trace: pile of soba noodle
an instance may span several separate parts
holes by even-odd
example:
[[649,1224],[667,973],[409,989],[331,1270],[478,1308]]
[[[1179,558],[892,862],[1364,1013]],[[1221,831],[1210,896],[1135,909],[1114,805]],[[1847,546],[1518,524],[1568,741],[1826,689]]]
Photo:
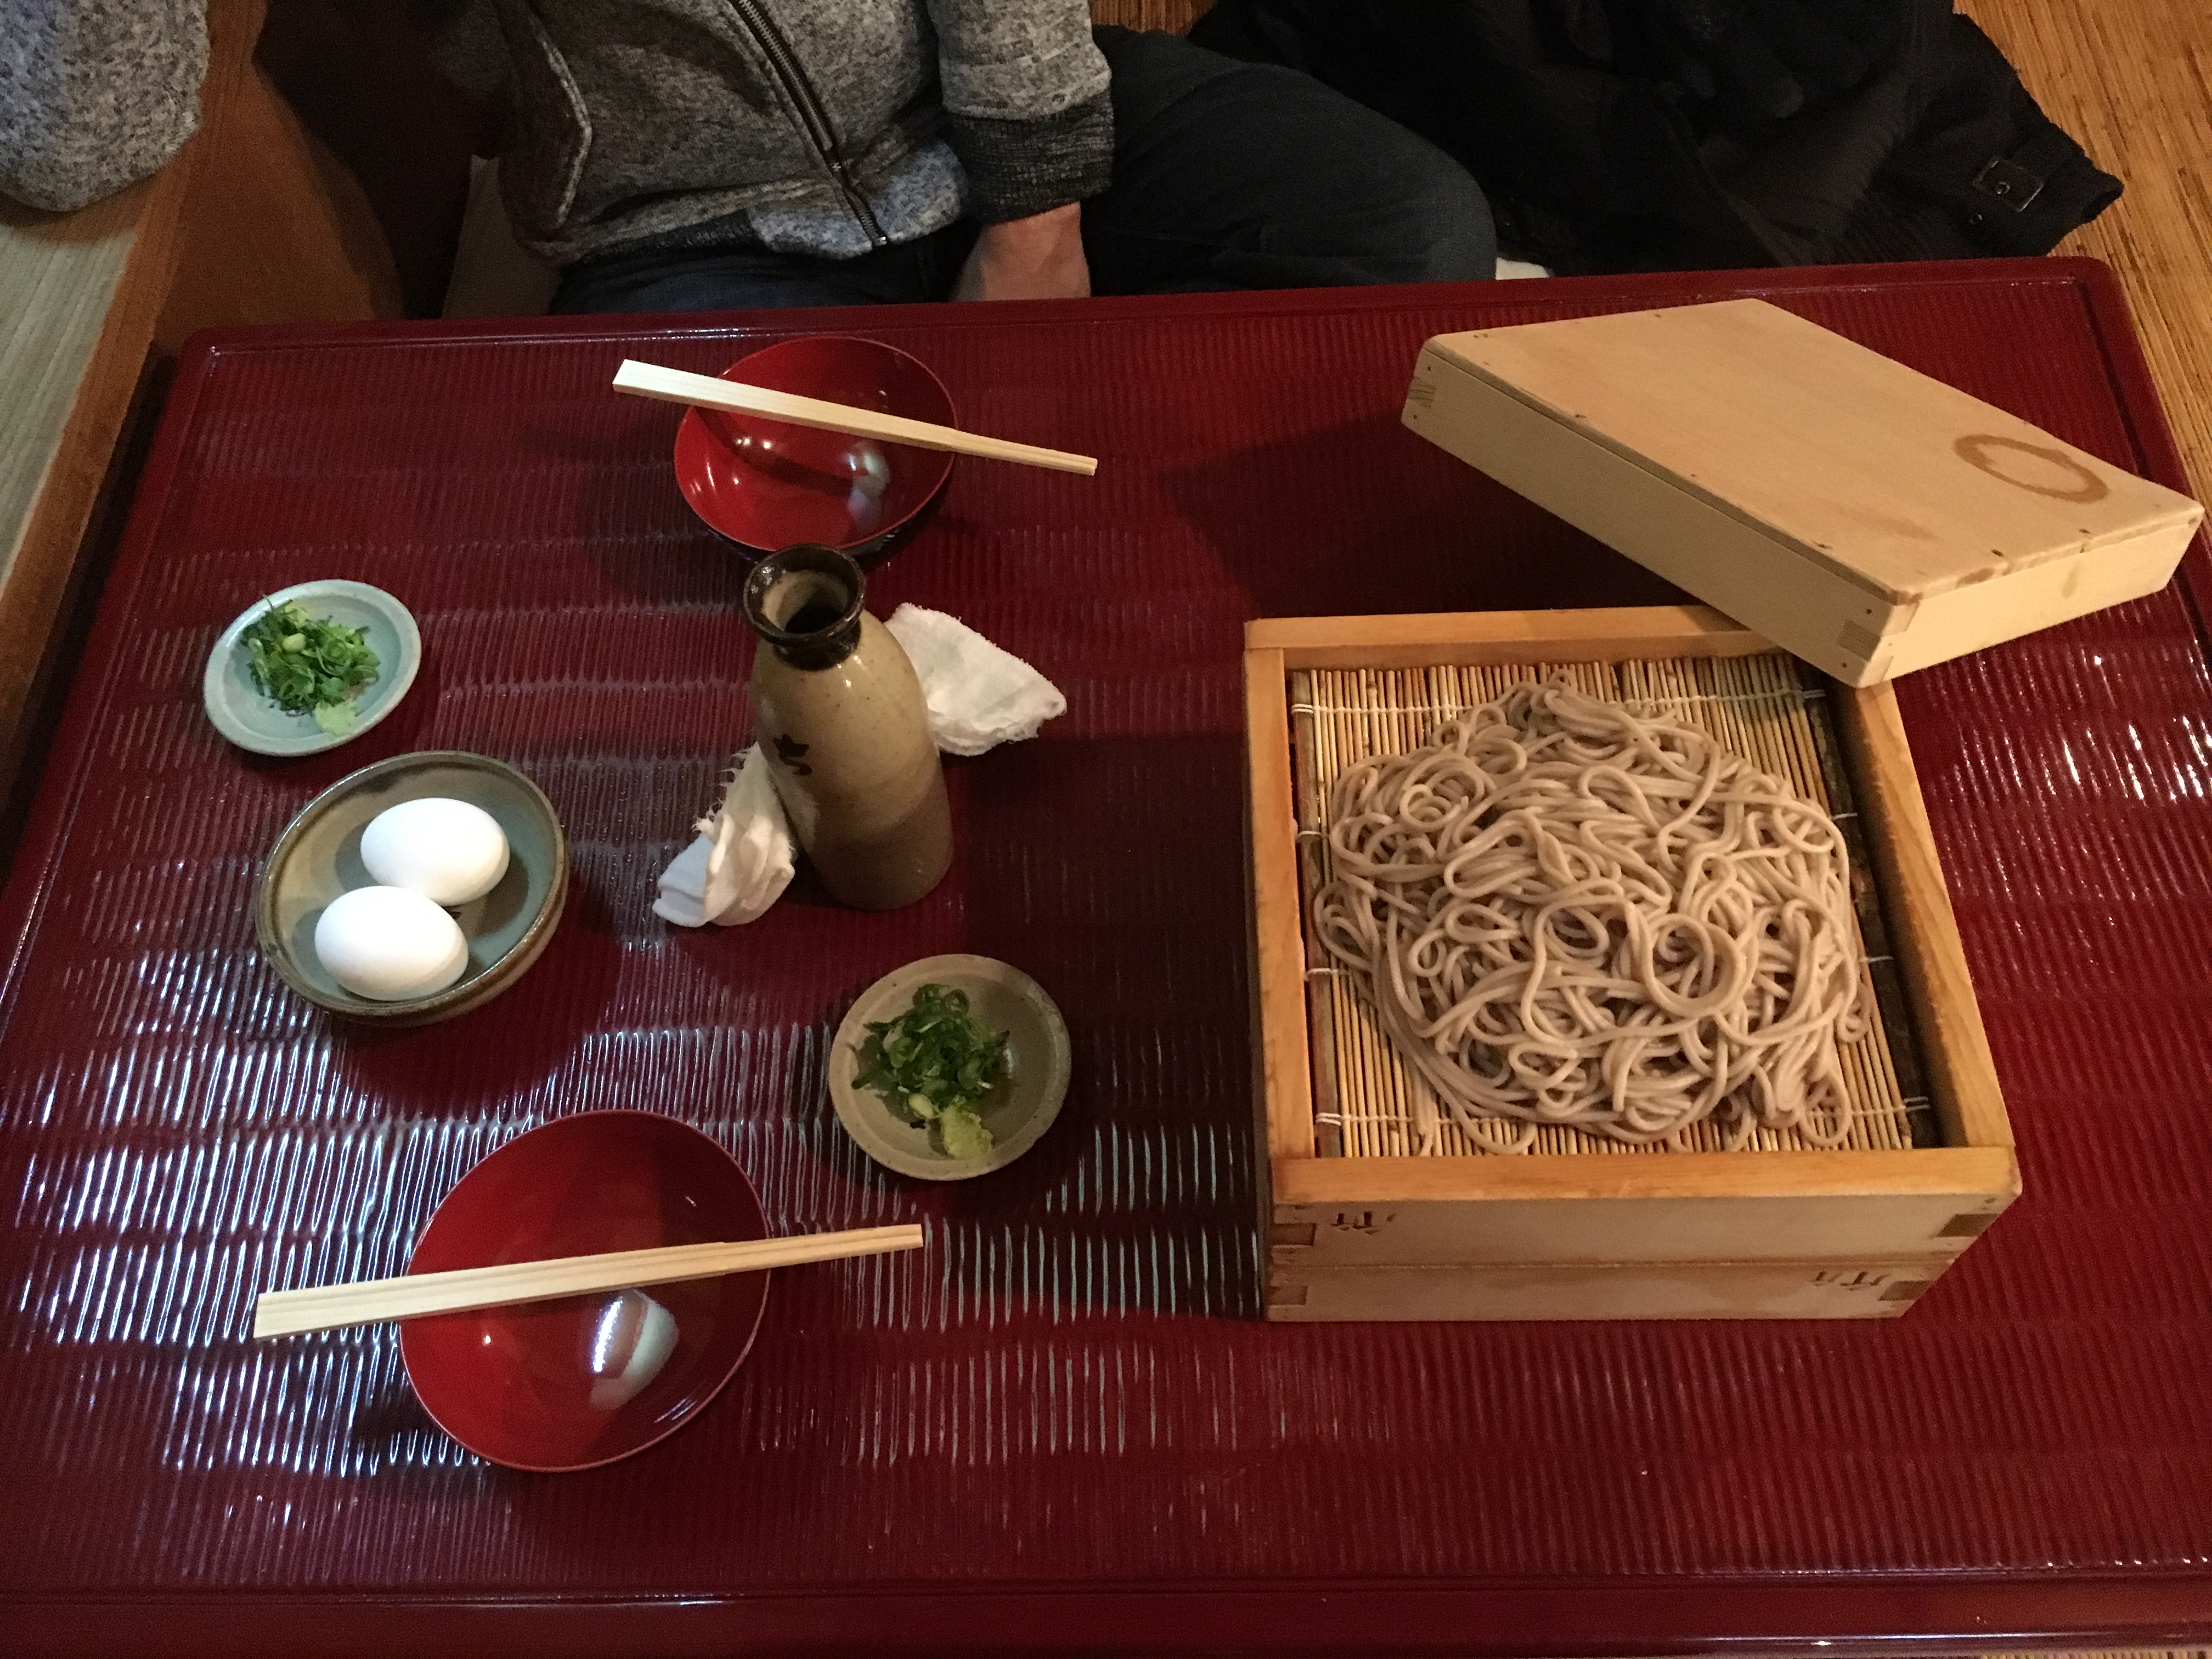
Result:
[[[1479,1147],[1522,1151],[1543,1124],[1564,1125],[1626,1143],[1680,1145],[1685,1130],[1711,1117],[1737,1147],[1759,1128],[1793,1128],[1814,1145],[1839,1144],[1850,1123],[1837,1048],[1864,1035],[1868,1021],[1844,844],[1829,816],[1701,732],[1552,684],[1522,685],[1442,725],[1426,748],[1350,767],[1334,786],[1328,835],[1335,874],[1314,901],[1318,936],[1366,988],[1391,1039]],[[1415,1130],[1431,1150],[1438,1125],[1427,1113]]]

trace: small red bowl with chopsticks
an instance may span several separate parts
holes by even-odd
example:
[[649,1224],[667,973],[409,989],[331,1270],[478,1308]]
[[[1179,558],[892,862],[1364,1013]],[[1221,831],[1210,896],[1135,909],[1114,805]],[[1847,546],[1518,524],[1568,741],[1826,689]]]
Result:
[[[752,415],[692,407],[681,418],[674,450],[676,477],[685,500],[705,523],[750,558],[802,542],[841,548],[865,563],[883,557],[919,528],[948,480],[955,456],[947,453],[806,427]],[[850,337],[806,337],[765,347],[722,371],[723,379],[946,427],[958,425],[951,395],[929,368],[903,351],[876,341]]]
[[[403,1360],[417,1395],[437,1425],[473,1453],[516,1469],[551,1473],[586,1468],[640,1452],[690,1421],[725,1385],[750,1352],[765,1306],[769,1274],[753,1271],[714,1278],[412,1318],[400,1326]],[[418,1242],[407,1271],[416,1274],[603,1252],[767,1237],[767,1224],[753,1187],[734,1159],[713,1137],[672,1118],[641,1110],[600,1110],[560,1117],[506,1143],[472,1168],[447,1196]]]

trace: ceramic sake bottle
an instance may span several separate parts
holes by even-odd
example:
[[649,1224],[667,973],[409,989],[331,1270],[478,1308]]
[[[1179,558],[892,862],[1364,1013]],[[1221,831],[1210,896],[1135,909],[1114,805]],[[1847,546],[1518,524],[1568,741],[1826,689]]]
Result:
[[799,843],[835,896],[855,908],[882,911],[914,902],[935,887],[951,864],[951,830],[946,793],[920,683],[902,645],[864,606],[864,578],[848,555],[825,546],[802,544],[763,558],[749,575],[743,599],[745,618],[759,637],[750,686],[757,738]]

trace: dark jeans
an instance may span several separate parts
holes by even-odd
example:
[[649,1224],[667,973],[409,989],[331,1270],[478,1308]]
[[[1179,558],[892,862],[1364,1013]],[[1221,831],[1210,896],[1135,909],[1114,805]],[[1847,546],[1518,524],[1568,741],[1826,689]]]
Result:
[[[1083,234],[1094,293],[1105,295],[1469,280],[1492,276],[1497,250],[1490,215],[1478,186],[1461,166],[1425,140],[1294,70],[1232,60],[1173,36],[1107,27],[1096,32],[1111,68],[1116,149],[1111,188],[1083,207]],[[965,220],[921,240],[842,261],[743,249],[611,253],[578,264],[565,274],[551,309],[556,312],[647,312],[905,302],[946,299],[979,231]]]

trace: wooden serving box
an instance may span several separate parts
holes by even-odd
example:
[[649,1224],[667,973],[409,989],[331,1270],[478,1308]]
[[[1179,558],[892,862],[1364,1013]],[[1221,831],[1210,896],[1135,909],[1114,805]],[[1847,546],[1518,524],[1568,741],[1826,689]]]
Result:
[[[1764,638],[1711,610],[1686,607],[1257,621],[1248,625],[1245,653],[1256,1038],[1267,1317],[1280,1321],[1889,1316],[1903,1313],[2020,1192],[2013,1140],[1893,696],[1817,679]],[[1678,664],[1682,674],[1802,673],[1833,740],[1825,762],[1856,818],[1856,858],[1871,867],[1859,912],[1885,1013],[1879,1066],[1917,1115],[1917,1132],[1832,1150],[1634,1151],[1598,1144],[1518,1154],[1372,1155],[1354,1151],[1329,1103],[1351,1066],[1395,1064],[1354,1030],[1323,951],[1310,944],[1307,906],[1315,876],[1312,705],[1297,702],[1293,687],[1402,685],[1415,669],[1432,681],[1534,678],[1571,664],[1577,672],[1621,678]],[[1370,693],[1374,720],[1400,720],[1369,752],[1399,752],[1423,740],[1432,708],[1409,713]]]
[[1867,685],[2149,592],[2169,581],[2203,511],[2187,497],[2112,465],[2006,412],[1765,301],[1744,299],[1439,336],[1425,345],[1408,392],[1403,420],[1413,430],[1848,684]]

